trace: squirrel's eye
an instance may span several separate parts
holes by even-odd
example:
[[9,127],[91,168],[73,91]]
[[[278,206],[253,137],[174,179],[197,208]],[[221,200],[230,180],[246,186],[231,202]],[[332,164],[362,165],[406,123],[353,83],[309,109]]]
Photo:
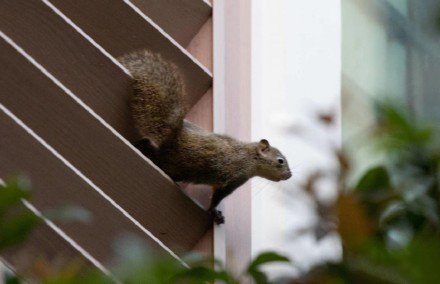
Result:
[[278,158],[278,163],[280,164],[284,164],[284,160],[282,158]]

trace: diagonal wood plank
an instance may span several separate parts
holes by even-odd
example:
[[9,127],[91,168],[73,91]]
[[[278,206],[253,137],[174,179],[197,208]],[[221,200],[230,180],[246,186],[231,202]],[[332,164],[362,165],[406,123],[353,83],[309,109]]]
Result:
[[210,87],[212,83],[211,73],[201,64],[159,27],[148,19],[136,12],[130,4],[133,5],[130,1],[116,0],[111,1],[101,0],[78,0],[74,1],[64,0],[50,0],[50,2],[82,29],[114,57],[117,57],[134,50],[146,48],[162,54],[164,58],[176,64],[181,72],[183,77],[188,95],[188,102],[190,106],[194,105],[198,100]]
[[132,3],[138,7],[141,11],[158,25],[182,46],[187,46],[192,39],[204,24],[210,17],[212,13],[212,8],[210,4],[202,0],[131,0]]
[[[31,202],[39,211],[54,209],[67,205],[74,205],[81,206],[92,214],[92,218],[89,223],[79,222],[55,222],[59,227],[72,239],[88,252],[97,260],[102,263],[108,263],[113,255],[113,244],[127,234],[134,235],[140,239],[144,239],[146,244],[157,252],[166,254],[156,241],[150,238],[131,222],[128,222],[124,215],[108,202],[96,191],[39,142],[2,110],[0,110],[0,158],[0,177],[11,177],[19,174],[23,174],[30,178],[32,182],[33,194]],[[41,252],[47,248],[48,251],[54,250],[52,246],[42,242]],[[59,249],[65,249],[63,244]]]
[[131,121],[128,106],[128,97],[132,91],[130,77],[114,64],[96,48],[65,22],[40,0],[7,0],[0,2],[0,29],[47,69],[106,121],[125,137],[130,140],[136,139],[135,131]]
[[15,41],[40,62],[53,74],[114,128],[128,139],[133,139],[133,128],[127,112],[127,98],[131,90],[129,78],[123,72],[101,53],[40,1],[26,1],[2,2],[0,22],[0,28],[11,35]]
[[[4,2],[0,13],[0,28],[7,33],[22,47],[35,58],[97,113],[114,128],[126,138],[132,141],[137,139],[128,111],[127,100],[132,90],[130,78],[116,66],[105,56],[42,2],[38,0],[19,0],[12,2]],[[196,44],[191,44],[189,50],[197,56],[201,55],[210,54],[210,45],[198,40]],[[210,32],[211,20],[204,24],[203,35]],[[212,37],[208,36],[208,43]],[[203,49],[199,48],[203,44]]]
[[0,71],[0,87],[3,91],[0,95],[0,102],[13,112],[76,167],[100,189],[129,213],[135,219],[170,248],[179,252],[189,250],[210,226],[210,217],[204,210],[197,206],[158,171],[151,167],[148,161],[144,159],[113,132],[58,86],[3,40],[0,44],[0,60],[3,67]]

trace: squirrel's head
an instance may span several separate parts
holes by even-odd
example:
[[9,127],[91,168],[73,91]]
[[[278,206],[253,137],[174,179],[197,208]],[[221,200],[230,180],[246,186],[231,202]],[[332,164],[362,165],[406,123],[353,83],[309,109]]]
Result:
[[257,165],[256,174],[261,177],[274,181],[288,180],[292,175],[288,163],[286,159],[279,150],[274,147],[272,147],[266,139],[262,139],[261,141],[257,143]]

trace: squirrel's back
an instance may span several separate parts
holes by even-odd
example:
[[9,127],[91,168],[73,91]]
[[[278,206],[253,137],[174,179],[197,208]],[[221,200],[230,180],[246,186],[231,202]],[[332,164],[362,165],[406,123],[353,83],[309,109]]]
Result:
[[182,128],[183,121],[185,113],[184,100],[184,89],[182,80],[176,66],[166,61],[158,54],[153,53],[147,50],[140,50],[125,55],[117,59],[129,70],[133,78],[133,83],[134,93],[130,100],[130,106],[135,126],[142,137],[149,139],[154,146],[158,147],[172,137],[174,133]]

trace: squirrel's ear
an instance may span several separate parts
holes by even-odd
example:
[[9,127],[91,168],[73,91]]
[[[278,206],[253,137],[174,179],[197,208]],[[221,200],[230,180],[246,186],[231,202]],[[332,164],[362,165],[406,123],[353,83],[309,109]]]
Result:
[[269,142],[265,139],[261,139],[263,140],[260,140],[258,147],[258,151],[261,153],[265,153],[269,151],[270,147],[270,146]]

